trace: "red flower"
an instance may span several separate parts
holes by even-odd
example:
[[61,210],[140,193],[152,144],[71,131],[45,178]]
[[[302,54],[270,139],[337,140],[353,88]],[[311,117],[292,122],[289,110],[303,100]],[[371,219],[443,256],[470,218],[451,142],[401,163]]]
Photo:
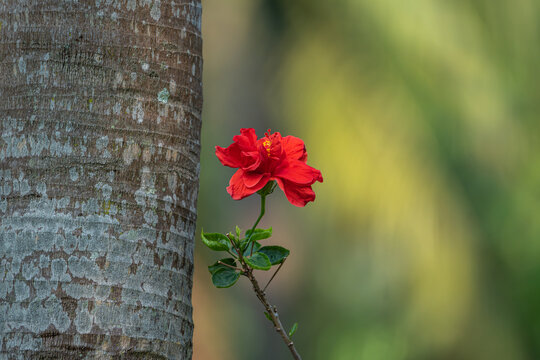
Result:
[[320,171],[307,165],[307,154],[304,143],[301,139],[291,136],[282,137],[279,131],[271,134],[269,129],[264,138],[258,139],[253,128],[241,129],[241,134],[233,137],[233,143],[227,148],[216,146],[216,155],[223,165],[238,169],[230,180],[227,190],[234,200],[240,200],[260,190],[270,181],[275,180],[293,205],[303,207],[310,201],[314,201],[316,195],[310,186],[317,181],[322,182],[323,178]]

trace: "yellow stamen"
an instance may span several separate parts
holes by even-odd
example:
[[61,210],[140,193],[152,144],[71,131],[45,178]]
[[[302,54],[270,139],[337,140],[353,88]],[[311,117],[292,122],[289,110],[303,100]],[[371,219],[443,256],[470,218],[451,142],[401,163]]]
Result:
[[271,143],[272,142],[268,139],[263,142],[263,146],[264,146],[267,152],[268,156],[270,155]]

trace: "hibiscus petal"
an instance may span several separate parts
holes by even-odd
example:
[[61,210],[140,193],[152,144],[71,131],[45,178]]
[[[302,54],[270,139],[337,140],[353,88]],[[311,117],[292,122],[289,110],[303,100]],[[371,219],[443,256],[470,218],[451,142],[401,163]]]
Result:
[[245,171],[243,175],[243,180],[246,187],[251,188],[257,185],[263,177],[266,174],[247,171]]
[[284,192],[286,196],[290,203],[298,207],[303,207],[309,202],[315,200],[315,194],[310,185],[301,185],[285,180],[277,178],[276,180],[278,185]]
[[241,135],[236,135],[233,137],[233,141],[238,144],[238,145],[242,150],[246,151],[251,151],[256,150],[257,135],[256,134],[254,129],[252,128],[243,128],[239,131],[241,131]]
[[268,182],[270,179],[271,178],[269,174],[264,174],[257,183],[252,186],[248,186],[246,183],[246,177],[244,177],[244,183],[250,190],[258,191],[262,189]]
[[258,151],[253,151],[251,152],[242,152],[243,161],[243,165],[241,167],[246,171],[251,171],[255,170],[259,167],[261,162],[261,157]]
[[281,139],[281,143],[283,150],[285,153],[287,158],[296,159],[294,160],[299,160],[305,163],[307,160],[307,154],[304,142],[300,139],[296,137],[292,136],[286,136]]
[[239,200],[251,195],[259,190],[246,187],[244,183],[244,170],[240,169],[235,172],[235,173],[231,178],[229,182],[229,186],[227,187],[227,191],[231,196],[235,200]]
[[283,155],[282,139],[280,132],[276,132],[270,136],[271,145],[268,153],[268,157],[272,159],[278,160],[284,157],[281,155]]
[[233,167],[234,168],[241,167],[243,163],[241,152],[239,147],[236,143],[232,143],[229,147],[225,148],[218,146],[215,147],[215,151],[216,155],[222,164],[225,166]]
[[[251,195],[264,187],[270,179],[270,174],[263,174],[258,180],[254,182],[254,176],[247,175],[249,174],[240,168],[231,178],[228,186],[227,191],[231,196],[235,200],[239,200]],[[253,186],[247,186],[246,183],[247,183]]]
[[306,184],[310,185],[317,181],[322,182],[323,180],[322,175],[320,171],[310,166],[299,160],[290,160],[285,162],[284,162],[275,170],[273,175],[280,178],[299,184]]

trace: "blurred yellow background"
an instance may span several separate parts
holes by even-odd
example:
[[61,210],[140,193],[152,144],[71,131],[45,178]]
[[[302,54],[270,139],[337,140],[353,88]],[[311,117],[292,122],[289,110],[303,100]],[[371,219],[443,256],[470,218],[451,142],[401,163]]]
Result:
[[[291,249],[291,255],[267,292],[288,328],[297,320],[300,325],[294,339],[301,354],[308,360],[490,359],[540,359],[540,2],[533,0],[409,0],[203,0],[204,96],[199,221],[206,231],[230,232],[236,224],[247,230],[258,216],[258,195],[239,202],[231,200],[225,189],[234,170],[222,166],[214,155],[214,145],[228,146],[241,127],[254,127],[260,137],[267,128],[304,139],[309,154],[308,164],[322,171],[325,183],[313,185],[318,198],[303,209],[290,205],[280,190],[269,198],[261,227],[274,227],[273,242]],[[195,324],[194,360],[260,360],[289,359],[289,353],[266,319],[245,278],[231,289],[214,289],[206,267],[217,259],[215,254],[203,247],[197,234],[193,303]]]

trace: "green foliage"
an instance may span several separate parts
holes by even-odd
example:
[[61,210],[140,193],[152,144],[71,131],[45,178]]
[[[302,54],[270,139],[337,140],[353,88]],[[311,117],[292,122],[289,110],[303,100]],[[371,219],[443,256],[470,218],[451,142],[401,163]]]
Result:
[[236,262],[235,259],[231,258],[225,258],[216,262],[212,265],[208,266],[209,271],[212,275],[216,272],[221,269],[231,269],[225,265],[219,263],[224,263],[231,266],[236,266]]
[[292,337],[297,330],[298,326],[298,324],[296,321],[291,328],[288,334],[290,338],[291,337]]
[[272,236],[272,229],[271,227],[268,229],[256,229],[253,231],[253,235],[251,237],[251,230],[247,230],[245,234],[246,239],[250,239],[252,241],[257,241],[261,240],[266,239]]
[[219,233],[207,233],[201,232],[201,238],[204,244],[211,249],[215,251],[228,251],[230,248],[230,242],[226,235]]
[[218,288],[226,288],[230,287],[235,284],[240,276],[240,273],[232,269],[228,268],[219,268],[212,276],[212,281],[214,285]]
[[244,258],[245,261],[247,265],[254,269],[265,270],[269,270],[271,267],[271,263],[267,255],[266,255],[262,253],[256,252],[250,257],[248,257]]
[[[253,253],[257,252],[261,247],[261,244],[257,242],[249,242],[245,240],[240,243],[240,247],[243,251],[243,256],[249,256]],[[235,249],[232,249],[232,252],[236,255],[238,255]]]
[[266,318],[273,324],[273,322],[272,318],[269,313],[265,311],[264,313]]
[[290,253],[291,252],[287,249],[280,246],[265,246],[257,250],[260,253],[262,253],[266,255],[270,261],[272,265],[274,265],[282,263],[287,257]]
[[232,258],[225,258],[218,261],[212,265],[207,267],[209,271],[212,275],[212,281],[215,286],[219,288],[226,288],[234,285],[240,276],[239,272],[225,265],[236,266],[236,260]]

